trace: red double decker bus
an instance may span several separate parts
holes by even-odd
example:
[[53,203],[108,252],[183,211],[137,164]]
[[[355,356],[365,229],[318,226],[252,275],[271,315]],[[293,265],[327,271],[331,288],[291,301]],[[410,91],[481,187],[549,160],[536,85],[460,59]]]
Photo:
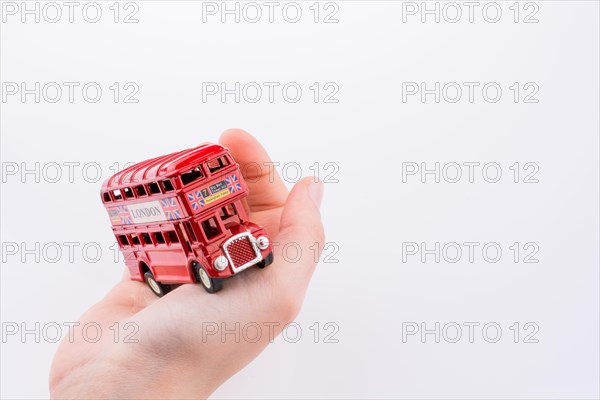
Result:
[[101,197],[110,218],[113,231],[133,280],[145,281],[156,295],[163,296],[169,289],[169,284],[200,282],[209,293],[214,293],[222,289],[222,280],[254,265],[263,268],[273,261],[272,245],[263,228],[249,221],[241,201],[248,193],[248,189],[242,177],[239,167],[226,148],[215,144],[204,144],[197,147],[144,161],[129,167],[107,179],[102,186]]

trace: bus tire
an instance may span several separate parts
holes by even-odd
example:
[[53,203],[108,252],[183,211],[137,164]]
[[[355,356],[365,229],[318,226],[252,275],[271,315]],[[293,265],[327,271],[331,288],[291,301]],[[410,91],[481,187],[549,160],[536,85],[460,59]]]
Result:
[[153,272],[147,271],[144,275],[144,279],[153,293],[159,297],[163,297],[168,291],[168,290],[167,286],[157,281],[152,273]]
[[270,252],[267,256],[267,257],[257,264],[258,267],[262,269],[271,264],[272,264],[274,258],[273,253],[274,252]]
[[198,282],[201,284],[208,293],[215,293],[221,290],[223,286],[223,279],[219,278],[211,278],[203,267],[198,263],[195,266],[196,277]]

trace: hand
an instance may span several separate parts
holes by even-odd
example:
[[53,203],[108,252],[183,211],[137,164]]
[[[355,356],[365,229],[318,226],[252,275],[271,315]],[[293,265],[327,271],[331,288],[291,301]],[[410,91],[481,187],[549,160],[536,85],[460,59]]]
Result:
[[[274,263],[264,269],[251,268],[226,281],[223,290],[216,294],[207,294],[200,284],[181,285],[162,298],[156,297],[144,283],[130,280],[127,271],[122,279],[104,298],[81,316],[79,329],[87,323],[97,323],[104,333],[95,344],[79,335],[63,340],[55,356],[50,375],[50,390],[52,398],[206,398],[220,385],[255,358],[270,343],[269,326],[277,336],[285,325],[293,320],[299,311],[309,282],[315,267],[314,252],[307,250],[316,243],[323,247],[324,236],[319,209],[324,186],[307,178],[298,182],[289,194],[279,176],[269,179],[268,170],[264,167],[262,177],[252,176],[247,181],[250,191],[247,201],[250,220],[264,227],[272,241],[280,243],[274,250]],[[250,163],[262,164],[270,161],[266,152],[252,136],[240,130],[228,130],[221,137],[220,142],[229,149],[241,168],[255,174],[257,168],[244,168]],[[262,327],[262,335],[255,341],[254,329],[251,340],[237,340],[233,334],[222,337],[221,328],[234,329],[237,322],[242,327],[249,324]],[[135,336],[137,344],[116,340],[111,328],[116,322],[123,328],[129,321],[139,328]],[[286,262],[281,253],[282,245],[293,242],[305,249],[297,263]]]

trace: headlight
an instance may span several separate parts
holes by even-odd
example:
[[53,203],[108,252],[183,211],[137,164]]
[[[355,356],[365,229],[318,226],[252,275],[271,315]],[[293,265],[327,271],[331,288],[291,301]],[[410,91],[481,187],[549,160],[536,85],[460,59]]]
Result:
[[228,266],[228,261],[226,257],[224,256],[219,256],[214,260],[213,265],[217,270],[222,271]]
[[267,249],[270,243],[268,238],[264,236],[261,236],[257,238],[257,246],[260,250],[264,250]]

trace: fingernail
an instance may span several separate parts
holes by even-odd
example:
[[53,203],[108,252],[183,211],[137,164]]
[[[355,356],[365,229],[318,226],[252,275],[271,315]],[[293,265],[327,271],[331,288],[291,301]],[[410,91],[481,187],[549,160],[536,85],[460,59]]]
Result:
[[316,181],[318,182],[311,182],[311,183],[308,188],[308,192],[309,196],[316,205],[319,209],[320,208],[323,196],[324,190],[324,186],[322,182],[320,181]]

